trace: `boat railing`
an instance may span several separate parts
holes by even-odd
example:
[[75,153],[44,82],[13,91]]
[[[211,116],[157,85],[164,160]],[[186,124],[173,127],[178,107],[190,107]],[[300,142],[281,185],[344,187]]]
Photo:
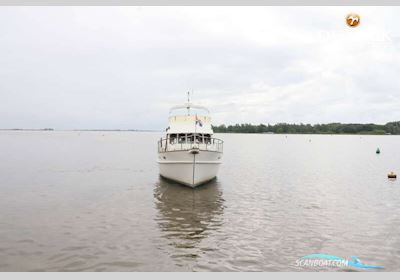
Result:
[[194,149],[198,149],[201,151],[210,151],[223,153],[223,140],[215,138],[208,138],[203,142],[179,141],[173,141],[169,138],[163,138],[158,141],[158,152],[181,151],[188,151]]

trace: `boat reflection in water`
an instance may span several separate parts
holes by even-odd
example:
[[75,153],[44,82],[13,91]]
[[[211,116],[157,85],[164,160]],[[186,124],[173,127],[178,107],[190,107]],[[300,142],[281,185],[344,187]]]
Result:
[[156,207],[158,211],[156,220],[160,228],[164,233],[163,237],[167,239],[169,245],[174,247],[172,257],[182,259],[188,258],[191,259],[196,258],[201,254],[205,252],[214,250],[215,244],[207,240],[212,234],[217,232],[223,222],[223,217],[224,201],[222,197],[222,191],[218,182],[214,180],[196,189],[188,188],[184,188],[178,183],[160,177],[159,181],[156,186],[154,192]]

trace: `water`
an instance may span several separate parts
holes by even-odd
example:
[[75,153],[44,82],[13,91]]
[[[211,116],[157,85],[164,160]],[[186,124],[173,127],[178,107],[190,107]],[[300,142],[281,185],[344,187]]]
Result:
[[[399,136],[250,135],[228,134],[217,135],[225,141],[223,164],[217,180],[195,190],[160,179],[156,159],[156,142],[161,133],[109,132],[13,132],[1,131],[0,139],[0,271],[296,271],[343,270],[343,268],[322,268],[296,267],[298,257],[314,253],[324,253],[347,258],[357,255],[365,264],[385,266],[385,271],[400,271],[400,180],[389,181],[386,174],[392,170],[400,173]],[[374,154],[377,147],[381,149],[381,155]]]

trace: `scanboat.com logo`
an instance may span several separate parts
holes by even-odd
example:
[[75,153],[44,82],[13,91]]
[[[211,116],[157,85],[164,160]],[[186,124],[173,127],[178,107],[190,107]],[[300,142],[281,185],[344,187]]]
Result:
[[350,260],[335,256],[331,255],[323,254],[313,254],[302,257],[296,261],[296,266],[300,266],[305,267],[305,266],[320,267],[324,266],[335,267],[353,267],[363,269],[383,269],[383,266],[369,265],[363,264],[356,256],[352,256]]

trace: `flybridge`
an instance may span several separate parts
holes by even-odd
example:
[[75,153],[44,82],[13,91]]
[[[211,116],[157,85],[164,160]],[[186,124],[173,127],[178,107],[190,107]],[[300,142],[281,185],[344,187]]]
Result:
[[211,123],[209,118],[199,117],[198,117],[201,122],[201,124],[198,120],[197,122],[195,117],[187,118],[176,118],[176,120],[174,117],[170,118],[168,126],[166,130],[167,134],[191,133],[206,134],[213,134]]
[[[169,134],[189,133],[208,134],[213,134],[211,123],[211,118],[209,115],[209,111],[206,107],[192,104],[193,103],[188,103],[181,105],[172,107],[170,111],[169,122],[166,131]],[[179,109],[185,109],[188,111],[179,113]],[[200,111],[192,110],[196,109]]]

